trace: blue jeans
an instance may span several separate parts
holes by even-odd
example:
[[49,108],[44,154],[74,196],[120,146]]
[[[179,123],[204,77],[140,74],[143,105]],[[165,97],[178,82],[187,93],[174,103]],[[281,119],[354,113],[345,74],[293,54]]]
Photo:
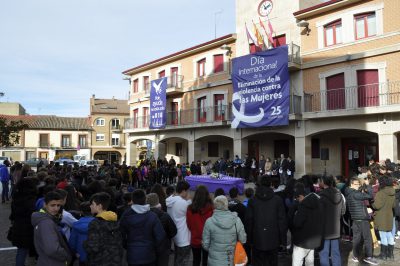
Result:
[[19,248],[17,249],[16,260],[16,266],[24,266],[25,264],[26,257],[27,257],[29,253],[29,249],[23,248]]
[[394,238],[391,231],[379,231],[380,238],[381,242],[382,245],[387,246],[388,244],[390,245],[394,245]]
[[339,246],[339,239],[334,239],[330,240],[324,240],[324,248],[319,252],[320,260],[320,265],[323,266],[328,266],[330,265],[329,260],[329,254],[331,253],[332,266],[340,266],[341,264],[341,256]]
[[2,183],[2,201],[4,202],[6,199],[8,202],[9,198],[9,181],[4,181],[0,182]]

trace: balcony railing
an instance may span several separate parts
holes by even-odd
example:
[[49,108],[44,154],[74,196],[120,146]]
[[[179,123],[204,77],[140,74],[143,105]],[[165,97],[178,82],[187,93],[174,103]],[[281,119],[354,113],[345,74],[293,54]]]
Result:
[[50,147],[50,143],[45,141],[39,141],[39,147],[42,148],[46,148]]
[[[171,111],[167,112],[167,116],[166,127],[173,127],[189,125],[203,125],[215,123],[221,123],[233,120],[232,119],[232,105],[231,104],[227,105],[223,105],[192,109],[188,109],[176,111]],[[145,129],[149,127],[150,120],[149,116],[139,116],[141,117],[125,119],[125,129]],[[290,102],[290,114],[301,114],[301,96],[292,95]]]
[[289,59],[288,57],[289,62],[295,63],[297,64],[301,64],[300,47],[301,46],[294,44],[292,41],[289,45],[288,43],[288,53]]
[[[170,75],[172,76],[167,76],[167,89],[173,88],[178,89],[182,89],[183,87],[183,75]],[[150,82],[145,88],[144,91],[146,95],[149,94],[150,94],[151,84]]]
[[400,81],[396,81],[392,82],[388,82],[371,84],[359,86],[349,87],[309,93],[304,93],[304,112],[323,112],[337,110],[352,110],[370,107],[378,107],[396,105],[400,104]]

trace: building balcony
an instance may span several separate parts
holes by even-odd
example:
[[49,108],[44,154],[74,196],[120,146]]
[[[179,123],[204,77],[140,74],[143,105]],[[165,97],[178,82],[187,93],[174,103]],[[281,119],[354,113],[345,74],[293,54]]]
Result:
[[348,87],[337,89],[314,92],[304,93],[304,109],[303,118],[309,119],[325,117],[340,116],[346,116],[366,114],[386,113],[399,111],[400,101],[400,81],[394,81],[360,86]]
[[110,129],[111,131],[116,132],[122,132],[123,128],[122,125],[114,125],[116,126],[111,126]]
[[50,148],[50,143],[48,142],[39,141],[38,144],[39,148]]
[[[174,75],[170,76],[167,76],[167,86],[166,95],[169,96],[177,94],[183,93],[183,75]],[[144,93],[144,97],[146,98],[150,98],[150,94],[151,84],[150,82],[146,87],[145,85]]]
[[[230,125],[232,118],[232,104],[227,105],[217,106],[211,106],[202,108],[190,109],[185,109],[173,112],[171,111],[167,112],[166,130],[180,128],[192,128],[216,126]],[[134,132],[144,132],[149,130],[150,116],[141,116],[141,117],[125,119],[125,133]],[[289,120],[298,120],[301,113],[301,96],[296,96],[292,95],[290,102],[290,111]]]
[[302,69],[301,68],[301,63],[300,46],[295,44],[292,41],[289,45],[288,43],[288,67],[290,71],[294,71]]

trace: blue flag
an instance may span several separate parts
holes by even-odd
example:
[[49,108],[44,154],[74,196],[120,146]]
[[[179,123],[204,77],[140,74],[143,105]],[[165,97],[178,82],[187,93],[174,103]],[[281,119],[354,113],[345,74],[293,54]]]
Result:
[[242,128],[289,125],[290,89],[288,66],[288,46],[282,46],[277,48],[256,53],[236,58],[233,59],[232,72],[233,93],[232,100],[232,109],[233,117],[231,125],[232,128]]
[[166,98],[167,80],[167,76],[159,79],[151,81],[150,100],[150,122],[149,129],[160,129],[165,128],[166,124]]

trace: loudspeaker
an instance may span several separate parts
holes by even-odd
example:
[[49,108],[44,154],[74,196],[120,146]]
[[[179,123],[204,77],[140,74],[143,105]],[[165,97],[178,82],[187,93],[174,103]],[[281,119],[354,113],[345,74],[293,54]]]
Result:
[[329,149],[327,148],[321,148],[320,156],[321,160],[329,160]]

